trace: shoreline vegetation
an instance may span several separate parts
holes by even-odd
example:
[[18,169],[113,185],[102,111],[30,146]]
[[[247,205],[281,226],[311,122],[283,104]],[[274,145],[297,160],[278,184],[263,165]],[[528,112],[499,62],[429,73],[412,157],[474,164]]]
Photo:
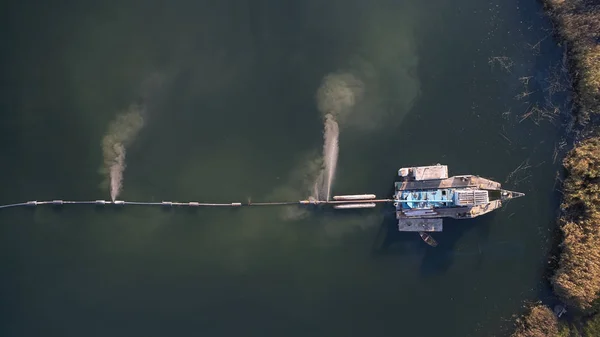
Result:
[[563,160],[566,176],[562,187],[563,197],[561,205],[561,214],[558,220],[562,241],[559,246],[560,253],[549,280],[552,285],[554,294],[566,307],[569,313],[561,318],[547,306],[539,302],[527,305],[526,313],[516,320],[513,337],[582,337],[600,336],[600,2],[596,0],[542,0],[546,14],[552,19],[557,40],[567,48],[575,107],[572,112],[574,129],[566,131],[571,133],[576,143]]

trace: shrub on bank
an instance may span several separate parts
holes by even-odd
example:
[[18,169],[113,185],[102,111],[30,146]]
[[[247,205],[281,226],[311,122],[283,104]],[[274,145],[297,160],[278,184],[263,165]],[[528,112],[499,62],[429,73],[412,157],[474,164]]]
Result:
[[511,337],[600,337],[600,313],[586,319],[584,324],[578,320],[570,324],[559,322],[554,313],[546,306],[539,303],[529,306],[525,314],[516,320],[516,328]]
[[559,336],[559,325],[556,317],[552,311],[547,307],[538,303],[530,307],[525,315],[516,320],[516,330],[510,337],[555,337]]
[[586,337],[595,337],[600,336],[600,314],[597,314],[586,322],[586,324],[583,330],[584,334],[583,336]]

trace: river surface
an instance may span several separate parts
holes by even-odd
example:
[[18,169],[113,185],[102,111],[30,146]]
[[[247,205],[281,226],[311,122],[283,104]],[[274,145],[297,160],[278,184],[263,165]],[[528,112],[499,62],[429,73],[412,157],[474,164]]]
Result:
[[332,194],[374,193],[387,198],[399,167],[440,163],[449,165],[450,175],[475,174],[501,181],[504,187],[528,194],[493,213],[476,219],[444,222],[444,232],[433,234],[440,246],[429,247],[415,234],[397,234],[392,209],[383,207],[363,212],[306,211],[299,208],[179,209],[66,206],[0,210],[0,336],[487,336],[507,334],[512,313],[519,312],[523,300],[534,300],[547,293],[542,279],[558,204],[555,176],[560,164],[552,158],[562,136],[561,120],[535,111],[528,119],[522,116],[533,108],[547,105],[549,81],[561,66],[562,50],[556,47],[537,1],[460,1],[324,0],[190,1],[50,2],[27,0],[0,4],[0,97],[1,203],[55,199],[78,200],[110,199],[110,192],[104,186],[102,140],[115,116],[141,100],[145,103],[144,126],[128,148],[121,200],[231,202],[296,200],[308,198],[323,145],[323,115],[318,109],[317,90],[327,74],[353,80],[352,105],[340,120],[339,159]]

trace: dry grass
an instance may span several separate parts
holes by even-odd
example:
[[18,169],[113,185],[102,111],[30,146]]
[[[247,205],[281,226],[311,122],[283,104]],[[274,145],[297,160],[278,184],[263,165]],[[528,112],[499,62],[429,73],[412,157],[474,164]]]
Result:
[[[566,304],[583,312],[589,312],[600,293],[600,138],[589,138],[576,145],[562,161],[568,174],[563,186],[563,202],[561,206],[565,214],[559,219],[564,237],[558,269],[552,279],[555,292]],[[597,133],[600,113],[600,3],[596,0],[543,0],[549,15],[553,19],[558,37],[566,44],[575,97],[576,109],[574,113],[576,123]],[[547,118],[553,114],[542,114],[533,109],[529,116]],[[555,84],[551,83],[548,89],[552,94],[558,90]]]
[[564,211],[564,215],[560,220],[564,240],[561,245],[562,251],[557,271],[552,280],[555,292],[565,303],[584,312],[589,311],[600,292],[600,137],[596,137],[585,140],[568,153],[563,163],[569,174],[563,184],[563,202],[561,207]]
[[552,280],[555,294],[561,298],[565,303],[582,311],[586,311],[590,310],[600,288],[600,249],[598,246],[598,240],[600,237],[597,232],[597,219],[574,222],[567,221],[563,223],[562,228],[565,238],[562,244],[562,252],[559,264],[559,268]]
[[543,0],[550,15],[555,21],[560,38],[567,44],[569,51],[569,58],[571,62],[571,71],[576,93],[576,102],[579,108],[575,114],[580,125],[587,125],[592,118],[600,115],[600,6],[596,0]]
[[516,320],[516,330],[510,337],[552,337],[559,336],[559,325],[556,317],[552,311],[547,307],[538,303],[528,309],[528,312],[524,315]]

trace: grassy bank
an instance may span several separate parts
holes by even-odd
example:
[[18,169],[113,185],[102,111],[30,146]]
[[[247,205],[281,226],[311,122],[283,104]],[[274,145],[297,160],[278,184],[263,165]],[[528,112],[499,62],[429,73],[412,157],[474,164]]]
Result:
[[573,84],[576,107],[573,113],[579,127],[587,137],[574,146],[563,161],[567,174],[563,187],[562,215],[559,221],[564,238],[561,247],[562,251],[558,268],[552,280],[556,295],[568,306],[583,313],[594,311],[594,304],[600,292],[600,145],[598,116],[600,115],[600,43],[600,6],[597,0],[544,0],[545,8],[555,24],[555,28],[558,37],[567,47]]
[[562,212],[559,223],[563,238],[560,245],[561,253],[557,267],[551,279],[555,295],[572,311],[571,320],[560,323],[549,308],[540,304],[529,307],[524,316],[518,319],[513,337],[561,336],[578,337],[600,337],[600,172],[600,137],[593,136],[581,141],[568,153],[563,162],[567,175],[563,185],[563,201],[561,205]]
[[560,219],[560,225],[564,237],[561,247],[561,254],[558,268],[552,279],[555,294],[568,306],[582,312],[587,313],[595,309],[594,303],[600,292],[600,138],[593,137],[583,141],[570,151],[564,161],[564,165],[568,173],[568,178],[564,181],[563,190],[564,196],[562,204],[563,214]]
[[566,305],[570,313],[570,320],[560,322],[549,308],[539,303],[529,307],[526,313],[517,320],[513,337],[562,336],[600,337],[600,253],[600,2],[596,0],[543,0],[546,11],[553,21],[558,40],[567,47],[574,99],[576,104],[573,114],[577,135],[573,136],[578,140],[563,161],[567,176],[563,185],[563,198],[559,223],[563,238],[560,247],[559,261],[551,279],[555,295]]

